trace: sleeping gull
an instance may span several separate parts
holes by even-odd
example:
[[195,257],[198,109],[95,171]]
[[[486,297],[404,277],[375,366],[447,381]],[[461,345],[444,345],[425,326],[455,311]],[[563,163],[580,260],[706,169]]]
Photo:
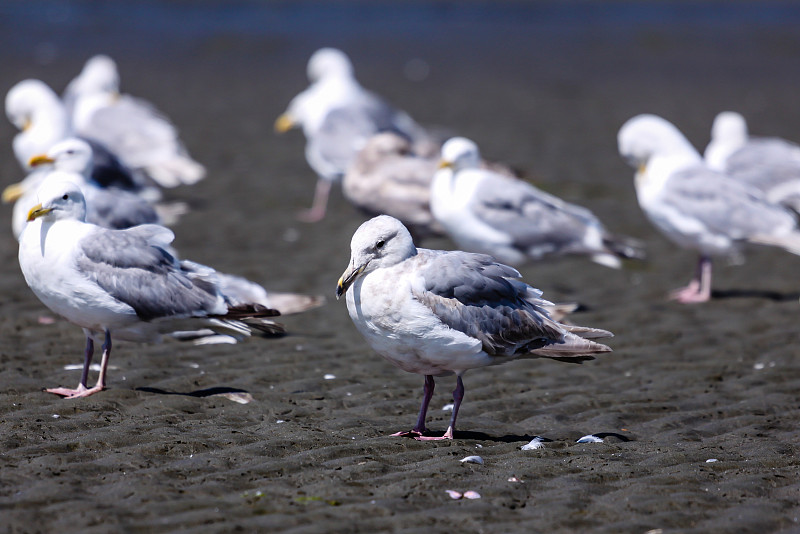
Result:
[[788,207],[795,211],[800,211],[800,145],[780,138],[753,137],[748,135],[747,122],[741,114],[729,111],[718,114],[713,123],[710,142],[704,153],[705,160],[710,168],[727,174],[734,179],[761,190],[769,201]]
[[353,158],[364,146],[370,136],[381,131],[394,131],[416,142],[425,143],[428,135],[407,114],[394,108],[378,96],[364,89],[355,78],[351,61],[342,51],[332,48],[323,48],[316,51],[308,61],[307,74],[311,85],[292,99],[287,109],[275,122],[275,131],[282,133],[296,126],[301,126],[306,138],[306,160],[318,176],[314,199],[311,209],[300,214],[302,219],[311,222],[321,220],[325,214],[331,184],[341,180]]
[[417,240],[434,235],[443,235],[443,229],[435,220],[430,210],[430,185],[438,164],[438,158],[424,157],[413,152],[412,144],[404,137],[392,132],[381,132],[371,137],[349,167],[344,177],[342,185],[344,195],[350,202],[370,216],[384,214],[393,216],[402,222]]
[[[424,395],[418,420],[412,431],[395,434],[424,440],[453,438],[456,420],[464,392],[462,375],[470,369],[500,364],[519,358],[550,358],[578,363],[612,349],[591,340],[613,335],[604,330],[561,324],[552,319],[545,308],[551,304],[541,298],[541,292],[519,280],[520,275],[514,268],[495,262],[491,256],[457,251],[417,250],[407,229],[395,218],[383,214],[362,224],[352,238],[350,263],[337,283],[337,298],[345,294],[349,313],[356,327],[378,353],[403,370],[425,375]],[[447,430],[442,437],[426,437],[425,417],[435,384],[433,377],[456,374],[457,379],[452,416]]]
[[700,256],[696,273],[689,285],[672,293],[671,298],[687,303],[703,302],[709,300],[711,292],[711,256],[736,254],[743,244],[750,242],[777,246],[795,254],[800,254],[800,234],[794,214],[780,206],[769,203],[759,191],[708,168],[698,152],[675,126],[661,117],[646,114],[633,117],[624,124],[618,134],[619,153],[637,170],[635,177],[636,192],[641,207],[652,223],[670,239],[682,247],[698,250]]
[[[104,389],[112,338],[140,342],[156,342],[166,335],[178,332],[202,330],[241,339],[255,334],[276,335],[284,332],[283,327],[267,319],[279,312],[257,305],[230,301],[222,292],[213,269],[195,264],[183,265],[168,250],[174,235],[166,228],[155,225],[143,225],[124,230],[109,230],[85,222],[85,200],[79,187],[70,181],[52,181],[39,190],[40,203],[30,210],[29,222],[20,236],[19,263],[27,284],[47,307],[83,329],[87,337],[83,374],[77,389],[55,388],[46,391],[70,398],[89,396]],[[86,387],[95,341],[104,340],[100,373],[96,386]]]
[[80,74],[70,83],[65,92],[65,99],[72,108],[71,122],[75,133],[103,144],[118,157],[128,167],[142,170],[160,186],[168,188],[195,183],[205,177],[205,168],[191,158],[180,139],[176,128],[169,119],[147,101],[119,92],[119,75],[115,62],[107,56],[100,55],[89,59]]
[[564,201],[540,190],[528,183],[479,166],[480,154],[475,142],[462,137],[454,137],[442,146],[441,169],[436,173],[431,186],[431,211],[456,244],[466,250],[490,254],[500,261],[515,265],[549,256],[573,254],[589,255],[595,262],[611,267],[621,267],[620,258],[640,258],[643,254],[634,240],[611,235],[597,218],[587,209]]

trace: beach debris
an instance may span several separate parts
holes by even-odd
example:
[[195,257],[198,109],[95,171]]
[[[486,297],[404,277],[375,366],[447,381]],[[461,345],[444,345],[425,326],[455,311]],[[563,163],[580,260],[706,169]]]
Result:
[[51,325],[55,323],[55,318],[51,316],[46,315],[42,315],[37,318],[37,320],[38,324],[43,325]]
[[597,436],[592,434],[581,437],[576,443],[602,443],[604,442],[603,438]]
[[331,506],[338,506],[341,504],[339,501],[332,499],[325,499],[321,497],[317,496],[299,496],[294,499],[296,502],[306,504],[312,502],[322,502]]
[[[68,364],[63,367],[64,369],[69,371],[76,370],[82,370],[84,366],[81,364]],[[96,363],[89,366],[91,371],[99,372],[101,367],[100,364]],[[113,370],[118,370],[119,367],[109,365],[106,369]]]
[[441,409],[443,411],[448,411],[452,412],[454,408],[454,404],[452,403],[444,405]]
[[336,378],[336,376],[332,374],[326,374],[322,377],[326,380],[332,380]]
[[453,490],[445,490],[446,492],[452,499],[457,500],[463,498],[472,500],[473,499],[478,499],[482,496],[477,492],[470,490],[463,493]]
[[706,460],[706,463],[713,463],[718,461],[719,460],[715,458],[711,458]]
[[534,450],[544,448],[544,438],[539,436],[535,436],[528,444],[522,446],[520,450]]
[[254,400],[251,394],[246,392],[225,392],[217,394],[211,395],[211,397],[216,396],[222,397],[237,403],[242,404],[248,404]]
[[460,460],[460,462],[465,463],[473,463],[482,465],[484,464],[484,460],[479,456],[472,455],[464,458]]
[[507,479],[508,482],[517,483],[524,483],[524,481],[516,477],[514,477],[512,476]]

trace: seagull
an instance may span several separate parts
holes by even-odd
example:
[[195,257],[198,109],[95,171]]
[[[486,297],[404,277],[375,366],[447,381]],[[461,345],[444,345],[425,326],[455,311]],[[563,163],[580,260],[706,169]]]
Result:
[[[56,93],[46,84],[40,80],[28,79],[15,84],[6,95],[5,109],[8,119],[21,131],[14,136],[13,145],[14,154],[23,170],[27,172],[32,171],[29,163],[32,158],[45,153],[57,143],[72,135],[71,124],[63,104]],[[147,184],[148,179],[142,171],[129,168],[122,164],[118,158],[100,143],[84,138],[83,140],[91,145],[93,158],[92,179],[102,186],[114,186],[132,190],[148,195],[152,201],[160,199],[160,192]]]
[[292,99],[284,113],[279,116],[275,123],[276,132],[283,133],[296,126],[302,127],[306,140],[305,154],[308,163],[318,176],[314,199],[311,209],[301,213],[300,219],[314,223],[324,218],[329,194],[332,184],[341,180],[350,164],[372,135],[381,131],[394,131],[417,143],[427,143],[427,133],[407,114],[393,107],[378,96],[362,87],[354,77],[352,63],[346,54],[340,50],[332,48],[322,48],[313,53],[307,65],[307,74],[311,85]]
[[[393,434],[423,440],[453,439],[456,420],[464,393],[462,375],[470,369],[499,364],[521,358],[548,358],[579,363],[612,349],[591,339],[613,336],[609,331],[557,323],[546,310],[552,304],[541,298],[542,292],[519,280],[521,274],[514,268],[498,263],[491,256],[457,251],[417,249],[407,228],[393,216],[381,215],[362,224],[352,237],[350,263],[339,279],[336,292],[337,298],[345,294],[349,314],[356,327],[376,352],[404,371],[425,375],[424,395],[417,423],[411,431]],[[447,430],[442,437],[427,436],[425,422],[427,410],[434,391],[434,376],[457,375],[453,413]]]
[[480,166],[480,154],[477,145],[471,140],[461,137],[448,139],[442,147],[440,169],[436,174],[431,185],[431,209],[434,216],[460,248],[470,251],[490,254],[502,262],[516,265],[550,256],[573,254],[589,255],[594,262],[614,268],[622,266],[619,258],[642,258],[641,246],[631,239],[611,235],[597,218],[587,209],[564,201],[539,189],[528,183]]
[[370,216],[384,214],[393,216],[403,222],[415,238],[420,239],[431,236],[444,235],[444,231],[430,212],[430,185],[438,165],[438,158],[423,156],[413,152],[411,141],[400,135],[392,132],[381,132],[371,137],[349,167],[342,183],[344,196],[354,205]]
[[732,179],[727,175],[710,169],[697,151],[674,125],[662,118],[654,115],[644,114],[629,119],[621,128],[618,135],[619,153],[636,169],[635,180],[636,193],[641,207],[653,224],[679,246],[696,250],[700,256],[696,272],[689,285],[673,292],[671,298],[684,303],[704,302],[710,299],[712,256],[736,254],[746,242],[777,246],[795,254],[800,254],[800,236],[795,215],[781,206],[770,203],[758,190]]
[[[277,311],[255,304],[231,302],[222,291],[213,269],[195,264],[181,262],[168,251],[175,235],[166,228],[155,225],[143,225],[123,230],[110,230],[85,222],[86,204],[80,188],[68,179],[47,182],[39,191],[39,203],[30,210],[28,223],[20,236],[19,263],[26,282],[33,292],[49,309],[82,328],[87,338],[83,372],[78,388],[52,388],[45,391],[71,399],[92,395],[104,389],[112,339],[142,342],[158,342],[163,336],[191,330],[206,330],[210,334],[221,334],[240,339],[256,334],[268,336],[284,334],[283,327],[267,318],[278,315]],[[94,387],[87,388],[88,373],[94,350],[94,342],[103,339],[103,353],[98,381]]]
[[168,188],[196,183],[205,176],[206,170],[202,165],[191,158],[179,137],[177,129],[172,122],[149,102],[126,94],[119,94],[119,75],[116,63],[109,56],[99,55],[89,59],[81,72],[68,86],[65,92],[65,100],[72,109],[71,122],[76,134],[103,144],[130,168],[141,169],[160,186]]
[[783,205],[800,213],[800,145],[780,138],[749,137],[746,119],[739,113],[727,111],[717,115],[712,126],[711,140],[703,155],[708,166],[714,170],[724,172],[734,179],[759,189],[770,202]]
[[[73,182],[80,186],[87,203],[87,222],[108,228],[122,229],[141,224],[162,224],[156,208],[146,199],[129,190],[113,187],[104,188],[91,179],[93,165],[92,148],[88,143],[78,138],[67,138],[52,146],[45,154],[34,156],[28,164],[33,170],[22,182],[6,187],[2,197],[5,202],[15,202],[12,219],[12,227],[15,237],[19,236],[26,222],[28,212],[37,202],[37,192],[54,169],[62,179],[68,173]],[[172,213],[182,211],[170,208]]]

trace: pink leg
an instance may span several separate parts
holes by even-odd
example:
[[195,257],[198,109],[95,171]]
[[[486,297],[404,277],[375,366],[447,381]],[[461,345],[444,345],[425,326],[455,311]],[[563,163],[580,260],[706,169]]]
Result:
[[435,386],[435,382],[432,376],[426,374],[423,390],[423,398],[417,423],[411,431],[398,432],[391,435],[393,436],[412,437],[417,438],[423,435],[426,431],[425,422],[426,416],[430,401],[433,395]]
[[60,388],[47,389],[46,392],[60,395],[68,399],[87,397],[101,391],[105,388],[105,378],[111,350],[112,346],[110,332],[106,329],[100,373],[96,385],[91,388],[87,388],[86,384],[93,353],[93,342],[91,338],[87,338],[86,353],[84,367],[80,384],[76,389]]
[[431,437],[421,436],[414,438],[418,440],[437,440],[454,439],[454,433],[455,425],[459,409],[464,396],[464,385],[461,376],[457,376],[457,386],[453,393],[454,403],[453,411],[448,429],[442,437]]
[[325,217],[329,194],[332,186],[332,182],[318,177],[312,207],[308,210],[304,210],[299,213],[297,218],[301,221],[311,223],[320,221]]
[[699,259],[695,275],[687,287],[675,291],[670,294],[670,299],[678,301],[682,303],[696,303],[705,302],[710,299],[711,291],[711,271],[712,263],[710,258],[702,256]]

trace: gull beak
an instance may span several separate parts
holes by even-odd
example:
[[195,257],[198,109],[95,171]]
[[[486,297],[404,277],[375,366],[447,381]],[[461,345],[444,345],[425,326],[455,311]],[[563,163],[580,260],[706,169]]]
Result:
[[641,176],[642,175],[646,172],[647,167],[645,163],[640,163],[638,167],[638,172]]
[[337,300],[345,293],[359,275],[364,271],[368,264],[365,264],[355,269],[352,265],[348,267],[339,279],[337,284],[336,295]]
[[288,114],[284,113],[277,118],[274,125],[274,128],[277,133],[284,133],[288,131],[294,127],[295,123],[292,119]]
[[452,162],[445,160],[441,160],[438,165],[438,169],[451,168],[453,167],[453,162]]
[[32,221],[39,217],[46,215],[52,211],[52,208],[43,208],[42,204],[38,204],[29,211],[27,219],[28,222]]
[[23,121],[21,129],[22,131],[26,131],[30,129],[32,125],[32,121],[29,117],[25,117]]
[[38,155],[31,158],[27,164],[31,167],[36,167],[45,164],[51,164],[55,162],[55,160],[51,158],[46,155]]
[[11,184],[4,189],[2,193],[2,203],[11,203],[17,200],[25,193],[25,189],[21,182],[19,183]]

